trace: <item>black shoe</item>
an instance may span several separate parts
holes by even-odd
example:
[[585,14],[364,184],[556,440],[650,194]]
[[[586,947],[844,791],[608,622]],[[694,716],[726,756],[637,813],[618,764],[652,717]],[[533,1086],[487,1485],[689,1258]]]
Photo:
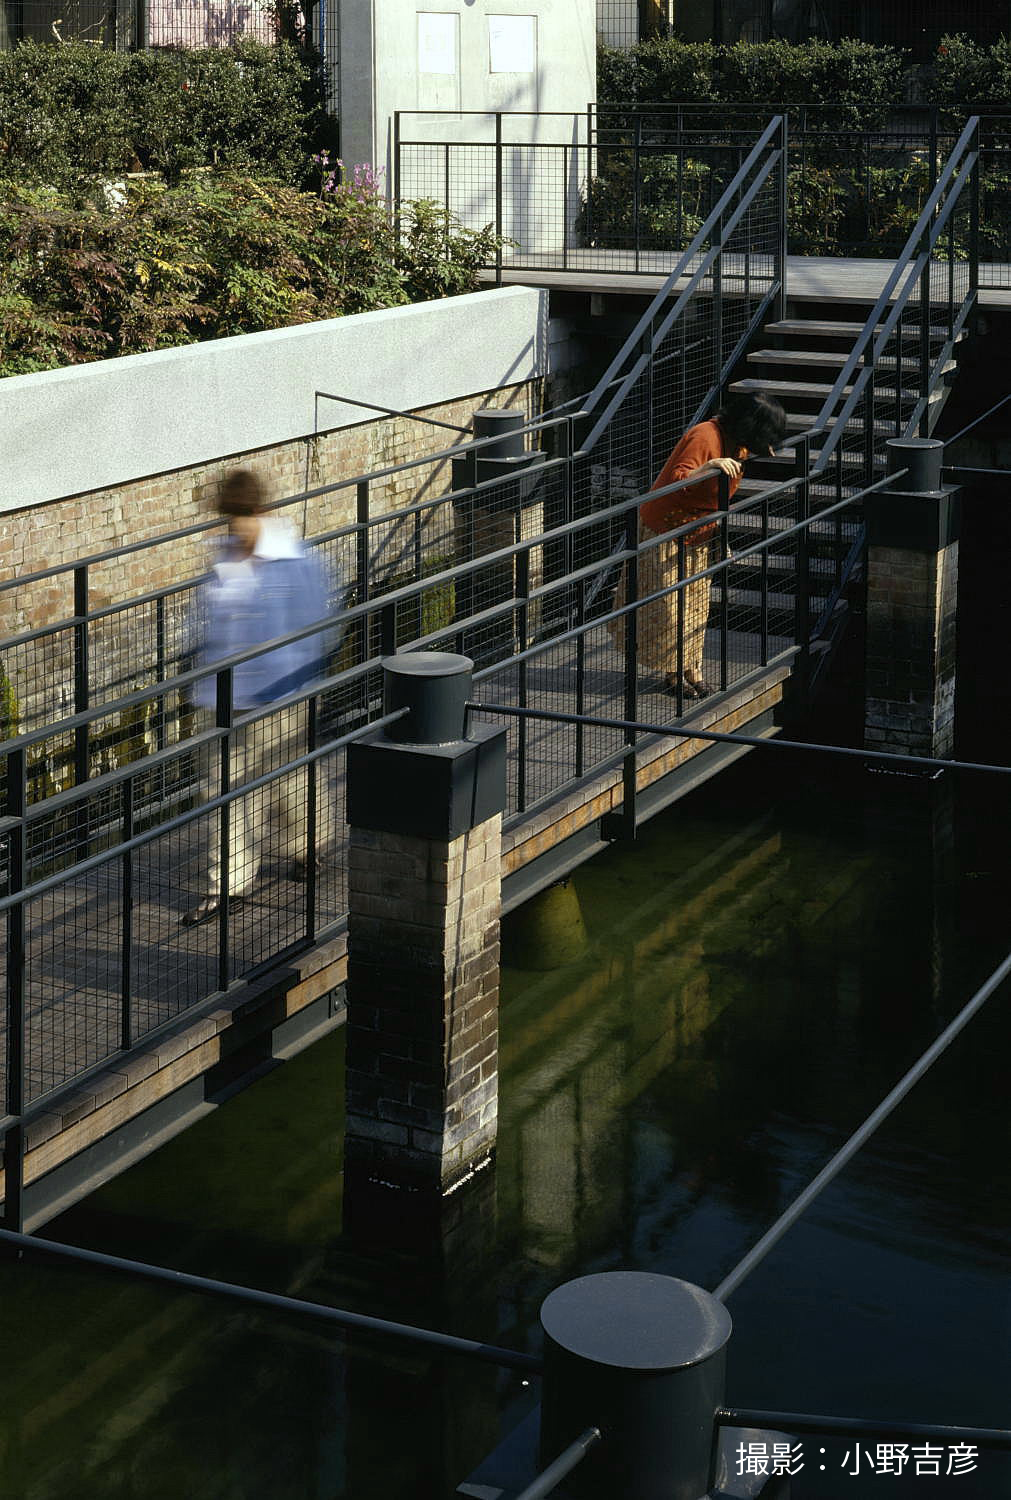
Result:
[[701,679],[698,679],[689,685],[694,696],[700,699],[710,696],[714,692],[714,688]]
[[[294,882],[305,884],[308,879],[310,866],[308,859],[296,859],[291,862],[288,871],[288,879]],[[318,875],[322,869],[322,859],[317,855],[314,862],[315,873]]]
[[676,698],[681,695],[684,701],[691,701],[700,696],[696,688],[683,676],[672,675],[667,677],[663,686],[663,691],[671,697]]
[[[186,911],[180,918],[181,925],[192,926],[200,925],[215,918],[220,913],[221,905],[221,896],[213,895],[204,898],[194,907]],[[245,901],[245,897],[238,895],[229,898],[229,907],[230,911],[242,906]]]

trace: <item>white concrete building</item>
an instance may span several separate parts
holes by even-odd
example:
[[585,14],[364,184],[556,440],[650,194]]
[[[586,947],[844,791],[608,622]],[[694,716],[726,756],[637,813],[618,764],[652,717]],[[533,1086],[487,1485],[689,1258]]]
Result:
[[[596,92],[596,0],[342,0],[339,91],[342,155],[346,170],[363,161],[380,171],[391,197],[396,187],[395,122],[399,112],[402,169],[401,197],[436,197],[474,227],[495,222],[497,205],[503,232],[530,249],[557,243],[578,202],[578,183],[585,174],[585,113]],[[501,136],[507,148],[496,179],[496,118],[502,112]]]

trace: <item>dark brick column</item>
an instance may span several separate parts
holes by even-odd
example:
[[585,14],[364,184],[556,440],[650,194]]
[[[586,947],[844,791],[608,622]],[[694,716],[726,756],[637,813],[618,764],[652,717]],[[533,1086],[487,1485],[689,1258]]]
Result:
[[891,441],[889,462],[891,470],[910,469],[892,488],[868,498],[868,568],[865,723],[865,747],[942,759],[953,754],[958,553],[958,490],[940,483],[943,445],[935,440]]
[[[408,720],[350,748],[348,814],[350,825],[346,1160],[350,1169],[387,1183],[447,1192],[490,1158],[496,1137],[501,812],[505,802],[505,731],[480,724],[463,737],[463,705],[471,686],[468,658],[421,652],[387,660],[387,708],[411,704]],[[424,742],[391,736],[425,734]],[[447,700],[431,708],[431,693]]]

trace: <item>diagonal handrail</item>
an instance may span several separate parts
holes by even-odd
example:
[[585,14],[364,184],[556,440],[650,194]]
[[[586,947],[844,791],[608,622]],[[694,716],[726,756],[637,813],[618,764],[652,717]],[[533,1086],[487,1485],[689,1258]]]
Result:
[[[587,452],[596,444],[616,410],[650,358],[650,352],[640,352],[643,338],[659,310],[669,298],[674,287],[687,273],[708,239],[721,227],[724,236],[732,232],[777,163],[785,158],[785,117],[777,114],[770,122],[663,284],[644,311],[607,369],[583,403],[583,414],[592,415],[608,390],[621,382],[582,445]],[[710,246],[651,343],[655,344],[681,312],[722,250],[722,242]],[[778,139],[779,143],[729,219],[723,222],[727,210],[761,156]],[[638,354],[623,377],[621,373],[631,355]]]
[[[938,241],[979,158],[979,117],[974,115],[967,123],[916,222],[852,350],[806,436],[822,433],[830,421],[835,421],[811,470],[812,475],[823,471],[841,439],[846,423],[865,389],[874,366],[882,354]],[[955,193],[948,192],[959,170],[963,177]],[[898,297],[891,301],[904,276],[906,280]],[[835,411],[845,394],[843,405],[837,416]],[[864,365],[854,381],[854,375],[860,363]],[[873,339],[869,360],[865,357]]]

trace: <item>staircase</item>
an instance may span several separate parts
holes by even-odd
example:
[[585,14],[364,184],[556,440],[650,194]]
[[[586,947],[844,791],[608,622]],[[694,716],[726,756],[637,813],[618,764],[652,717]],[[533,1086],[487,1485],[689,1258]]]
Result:
[[[740,392],[765,392],[781,401],[788,415],[787,437],[781,450],[772,457],[752,459],[734,499],[738,501],[771,492],[778,483],[796,473],[795,449],[790,441],[813,427],[871,313],[871,305],[847,304],[844,318],[794,316],[765,324],[760,335],[761,346],[749,352],[729,390]],[[773,635],[791,636],[793,628],[796,554],[792,543],[779,553],[776,548],[737,563],[729,575],[727,604],[742,628],[753,628],[763,565],[770,575],[768,628]],[[875,411],[889,418],[875,420],[871,474],[875,481],[886,473],[886,440],[896,435],[896,414],[905,428],[916,404],[916,391],[903,385],[903,379],[919,372],[920,328],[899,325],[887,355],[877,362],[875,373]],[[809,580],[812,620],[821,618],[837,582],[840,566],[860,537],[863,523],[857,508],[813,524],[809,531]],[[867,486],[864,420],[848,421],[846,433],[822,477],[810,486],[809,503],[813,514]],[[728,536],[731,553],[738,553],[762,538],[764,520],[760,509],[732,516]],[[929,425],[933,430],[948,391],[945,379],[930,396]],[[943,347],[948,334],[943,327],[930,327],[931,360]],[[769,514],[769,535],[789,529],[791,518]],[[822,442],[814,440],[810,455],[815,464],[822,451]],[[719,608],[723,591],[716,584],[713,604]],[[955,370],[953,359],[945,367],[946,377]],[[845,604],[839,604],[835,620],[845,614]],[[827,433],[833,430],[834,418],[824,422]]]

